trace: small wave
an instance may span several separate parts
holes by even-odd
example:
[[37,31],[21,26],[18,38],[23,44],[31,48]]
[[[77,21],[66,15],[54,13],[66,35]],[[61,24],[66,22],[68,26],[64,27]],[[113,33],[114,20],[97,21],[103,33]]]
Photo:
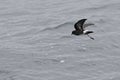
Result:
[[75,23],[71,22],[65,22],[65,23],[58,25],[54,27],[44,28],[46,29],[41,30],[41,32],[43,32],[49,30],[53,30],[61,28],[66,26],[67,25],[73,25]]
[[18,37],[22,36],[20,37],[31,35],[38,34],[40,30],[36,28],[34,28],[21,32],[15,33],[15,34],[11,36],[14,37],[12,36],[16,37]]
[[70,35],[64,35],[66,36],[62,36],[61,38],[74,38]]

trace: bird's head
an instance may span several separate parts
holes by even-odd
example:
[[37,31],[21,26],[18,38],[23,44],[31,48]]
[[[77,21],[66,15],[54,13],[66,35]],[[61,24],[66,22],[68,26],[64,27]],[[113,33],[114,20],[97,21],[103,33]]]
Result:
[[75,35],[76,33],[75,29],[74,31],[72,31],[71,35]]

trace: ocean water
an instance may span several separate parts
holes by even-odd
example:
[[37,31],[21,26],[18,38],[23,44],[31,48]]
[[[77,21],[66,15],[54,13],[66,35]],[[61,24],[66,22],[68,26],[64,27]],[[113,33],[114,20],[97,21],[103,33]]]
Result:
[[[102,0],[0,0],[0,80],[120,80],[120,22],[120,0],[108,0],[110,1]],[[92,40],[88,37],[84,35],[78,36],[71,35],[72,30],[74,30],[74,23],[83,18],[87,18],[88,19],[85,24],[86,25],[95,24],[87,27],[87,29],[95,31],[94,33],[89,35],[95,38],[95,40]]]

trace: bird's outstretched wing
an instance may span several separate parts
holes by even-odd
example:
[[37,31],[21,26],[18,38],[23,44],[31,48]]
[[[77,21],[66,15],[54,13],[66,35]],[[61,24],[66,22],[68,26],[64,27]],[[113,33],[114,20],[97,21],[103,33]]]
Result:
[[77,30],[79,30],[83,31],[84,29],[83,25],[84,23],[87,19],[83,19],[79,20],[76,24],[75,22],[74,28]]

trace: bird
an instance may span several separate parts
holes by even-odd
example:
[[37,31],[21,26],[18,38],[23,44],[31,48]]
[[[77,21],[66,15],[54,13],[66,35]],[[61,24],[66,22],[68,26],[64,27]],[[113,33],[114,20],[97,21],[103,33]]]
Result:
[[82,19],[78,21],[74,24],[75,31],[74,29],[72,32],[73,35],[78,35],[76,36],[81,35],[87,35],[90,39],[94,40],[95,39],[88,34],[93,33],[93,31],[87,30],[85,30],[84,24],[87,19]]

